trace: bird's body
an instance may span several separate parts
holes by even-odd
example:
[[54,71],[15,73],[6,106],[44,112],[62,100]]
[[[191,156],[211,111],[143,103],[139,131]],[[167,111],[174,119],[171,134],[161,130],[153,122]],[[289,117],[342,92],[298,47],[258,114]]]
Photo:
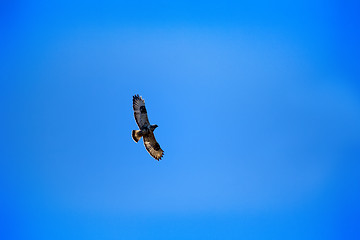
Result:
[[151,125],[148,120],[147,111],[145,107],[145,102],[140,95],[134,95],[133,98],[133,107],[135,120],[140,130],[132,130],[132,137],[135,142],[138,142],[142,137],[144,142],[145,147],[149,154],[157,160],[160,160],[162,157],[164,152],[159,145],[156,140],[153,131],[159,126],[155,125]]

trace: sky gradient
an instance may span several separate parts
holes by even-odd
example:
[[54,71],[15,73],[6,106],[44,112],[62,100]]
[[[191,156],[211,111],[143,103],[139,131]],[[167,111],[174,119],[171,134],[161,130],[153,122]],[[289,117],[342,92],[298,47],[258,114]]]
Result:
[[[171,1],[64,1],[2,1],[0,8],[0,239],[360,239],[360,52],[359,3],[354,1]],[[145,99],[150,122],[159,125],[154,134],[165,153],[163,160],[157,162],[148,155],[141,141],[136,145],[131,138],[131,130],[137,129],[132,110],[132,97],[138,93]]]

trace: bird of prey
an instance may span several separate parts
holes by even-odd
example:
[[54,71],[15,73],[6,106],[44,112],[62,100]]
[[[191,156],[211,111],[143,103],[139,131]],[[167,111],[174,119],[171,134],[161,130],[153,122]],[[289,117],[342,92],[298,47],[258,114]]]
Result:
[[142,97],[138,95],[133,95],[133,107],[135,120],[140,130],[132,130],[132,138],[136,143],[143,137],[144,144],[146,149],[150,155],[154,158],[159,161],[163,156],[164,151],[160,147],[160,146],[156,140],[153,131],[159,126],[155,125],[150,125],[147,114],[147,111],[145,107],[145,102]]

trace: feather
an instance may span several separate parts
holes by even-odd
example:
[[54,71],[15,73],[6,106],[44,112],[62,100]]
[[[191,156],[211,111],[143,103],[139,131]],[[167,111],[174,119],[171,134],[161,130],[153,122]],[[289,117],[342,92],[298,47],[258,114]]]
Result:
[[135,120],[139,128],[142,129],[142,128],[150,126],[145,105],[145,102],[140,95],[136,95],[134,96],[133,97],[133,107]]

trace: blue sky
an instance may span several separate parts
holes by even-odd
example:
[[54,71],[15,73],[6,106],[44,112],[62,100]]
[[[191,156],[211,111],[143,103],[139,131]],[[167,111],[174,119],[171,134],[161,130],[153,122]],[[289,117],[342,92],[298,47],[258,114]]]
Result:
[[[359,15],[359,3],[348,1],[258,1],[126,1],[5,1],[0,4],[0,122],[0,239],[358,239],[360,216],[360,86]],[[136,145],[131,138],[131,130],[136,129],[132,111],[132,97],[135,93],[144,96],[151,124],[159,124],[155,134],[166,155],[159,163],[149,156],[141,142]]]

